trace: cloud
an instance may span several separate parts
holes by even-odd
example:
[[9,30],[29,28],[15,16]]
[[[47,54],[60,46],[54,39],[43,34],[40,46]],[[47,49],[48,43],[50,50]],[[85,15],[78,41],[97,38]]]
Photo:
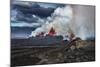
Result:
[[23,22],[20,22],[16,23],[11,23],[11,27],[39,27],[40,25],[40,23],[29,23]]
[[[53,8],[53,5],[52,8],[50,6],[53,4],[50,4],[46,3],[48,4],[42,3],[44,4],[39,3],[27,2],[23,3],[25,2],[15,2],[17,3],[13,3],[12,6],[13,6],[11,10],[11,21],[15,21],[19,23],[11,23],[12,26],[15,27],[13,26],[24,27],[35,27],[39,26],[34,32],[33,30],[31,36],[35,36],[39,34],[37,33],[45,32],[47,34],[51,28],[52,27],[56,30],[57,34],[57,35],[61,35],[65,37],[65,36],[69,34],[69,32],[73,32],[76,36],[82,38],[82,39],[86,39],[88,37],[95,37],[95,29],[94,25],[95,25],[94,13],[95,15],[94,11],[95,13],[94,9],[95,10],[93,6],[89,6],[73,5],[74,6],[68,5],[56,6],[56,8]],[[43,7],[46,5],[47,5],[47,7]]]
[[[48,5],[44,3],[43,4],[36,2],[23,2],[19,1],[15,1],[11,3],[12,5],[11,4],[11,9],[17,9],[23,13],[24,14],[33,14],[37,15],[41,17],[45,17],[50,16],[52,12],[53,12],[55,8],[54,9],[53,4]],[[45,8],[46,5],[48,8]],[[50,8],[50,6],[51,6],[51,7]],[[41,14],[41,12],[42,12],[42,13]]]
[[12,1],[11,4],[14,5],[26,6],[31,7],[33,4],[34,3],[22,1]]
[[[18,12],[18,11],[14,10],[14,13],[12,13],[12,15],[11,15],[11,27],[38,27],[44,24],[46,19],[43,19],[35,15],[34,14],[31,16],[31,18],[29,16],[24,16],[20,14],[20,15],[17,13],[16,12]],[[30,20],[32,20],[31,23]],[[19,16],[18,15],[19,15]],[[19,17],[20,16],[20,17]]]
[[35,36],[39,34],[39,33],[44,32],[46,34],[49,32],[52,27],[55,29],[56,33],[56,35],[61,35],[65,37],[68,33],[69,32],[71,32],[70,27],[68,26],[71,20],[73,15],[72,8],[70,6],[66,6],[64,7],[59,7],[56,9],[55,10],[52,14],[51,16],[47,17],[46,23],[40,27],[36,29],[36,30],[31,33],[31,37],[32,35]]
[[84,40],[88,38],[95,37],[95,20],[94,15],[95,17],[94,13],[95,15],[95,10],[93,6],[81,6],[79,5],[75,6],[67,5],[64,7],[59,7],[56,9],[55,10],[51,15],[52,16],[47,17],[47,19],[45,23],[46,24],[44,24],[40,27],[39,27],[34,31],[32,31],[31,36],[35,36],[42,32],[44,32],[46,34],[49,32],[52,27],[55,29],[56,33],[56,35],[60,35],[64,37],[64,39],[68,39],[65,37],[70,35],[70,33],[74,33],[76,37],[79,37]]

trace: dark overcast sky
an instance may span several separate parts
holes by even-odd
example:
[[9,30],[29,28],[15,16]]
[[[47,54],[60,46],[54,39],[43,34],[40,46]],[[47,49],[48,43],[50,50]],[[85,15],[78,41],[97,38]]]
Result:
[[12,9],[17,9],[23,13],[24,14],[28,14],[32,15],[33,14],[37,15],[41,17],[46,17],[51,15],[52,12],[53,14],[54,9],[58,8],[56,7],[61,7],[65,5],[61,4],[57,4],[47,3],[33,2],[25,2],[21,1],[23,2],[19,1],[14,1],[16,2],[12,2],[11,5]]
[[27,37],[31,34],[31,30],[32,31],[36,28],[40,26],[42,22],[45,22],[43,20],[49,16],[51,16],[51,15],[57,7],[62,7],[65,5],[59,4],[45,3],[36,2],[32,2],[26,1],[28,2],[18,1],[15,1],[11,2],[11,34],[12,32],[11,38],[18,38],[16,37],[20,38],[19,37],[23,38]]

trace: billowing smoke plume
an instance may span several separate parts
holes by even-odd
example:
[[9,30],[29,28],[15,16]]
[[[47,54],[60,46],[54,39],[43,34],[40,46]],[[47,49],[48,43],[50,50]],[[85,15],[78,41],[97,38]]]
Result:
[[49,33],[49,32],[52,27],[55,31],[57,36],[58,35],[62,35],[64,38],[64,39],[68,38],[65,36],[69,36],[71,33],[75,34],[76,37],[81,37],[79,38],[85,39],[89,37],[94,37],[95,34],[94,31],[95,33],[94,28],[94,7],[90,6],[70,6],[66,5],[65,7],[59,7],[56,9],[55,10],[50,17],[47,17],[46,23],[42,25],[42,26],[38,28],[34,31],[33,30],[30,36],[34,36],[34,37],[42,32],[44,33],[44,36]]
[[46,33],[44,35],[48,34],[51,28],[53,28],[55,31],[57,36],[58,35],[62,35],[64,38],[67,34],[68,36],[68,34],[71,30],[70,31],[69,23],[70,23],[73,16],[72,8],[70,6],[66,6],[64,7],[60,7],[55,10],[54,13],[52,13],[51,17],[47,17],[47,20],[45,24],[43,25],[41,25],[43,26],[36,29],[36,30],[32,32],[31,36],[35,36],[42,32]]
[[74,34],[77,36],[75,37],[79,37],[85,40],[85,39],[92,38],[94,39],[95,37],[95,7],[93,6],[77,5],[74,5],[73,8],[73,14],[74,12],[73,20],[70,25],[70,26],[74,32]]

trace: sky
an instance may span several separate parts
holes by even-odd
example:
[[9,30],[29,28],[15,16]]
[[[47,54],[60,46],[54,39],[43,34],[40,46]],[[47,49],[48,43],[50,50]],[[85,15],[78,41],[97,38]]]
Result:
[[22,37],[26,38],[30,36],[31,34],[31,36],[35,36],[40,33],[42,32],[46,32],[44,33],[47,34],[51,28],[52,27],[54,28],[57,33],[57,35],[61,35],[65,37],[69,33],[73,32],[76,36],[81,38],[84,39],[92,37],[94,38],[95,36],[95,8],[94,6],[82,5],[73,5],[67,4],[51,3],[36,2],[26,1],[12,1],[11,4],[11,30],[12,36],[10,37],[14,38],[13,37],[17,38],[18,37]]
[[11,3],[11,34],[12,32],[11,38],[18,38],[16,37],[20,38],[18,37],[27,38],[31,33],[31,31],[35,30],[35,28],[39,27],[46,23],[46,20],[51,19],[48,17],[50,17],[53,12],[54,14],[54,10],[59,7],[64,7],[65,5],[64,4],[60,4],[46,3],[35,2],[21,1],[15,1],[13,0]]
[[[16,24],[18,22],[23,21],[29,23],[31,23],[43,21],[42,19],[45,18],[49,17],[47,16],[51,16],[51,15],[57,7],[62,7],[65,5],[61,4],[56,4],[46,3],[32,2],[25,2],[21,1],[23,2],[19,1],[15,1],[11,3],[11,21],[16,21],[16,22],[11,22],[12,24],[11,23],[12,26],[16,26]],[[36,21],[39,20],[41,21]],[[15,23],[15,25],[13,24],[14,23]],[[22,22],[22,24],[24,23]],[[24,25],[26,25],[25,23]]]

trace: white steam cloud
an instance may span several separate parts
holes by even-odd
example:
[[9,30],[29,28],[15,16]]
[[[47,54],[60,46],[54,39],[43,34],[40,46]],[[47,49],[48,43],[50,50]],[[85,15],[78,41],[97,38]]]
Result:
[[43,26],[38,28],[34,31],[31,32],[33,33],[29,36],[34,36],[34,37],[40,33],[43,32],[46,34],[49,32],[52,27],[53,27],[56,33],[56,35],[61,35],[65,37],[65,36],[69,34],[67,33],[71,31],[70,30],[69,23],[70,23],[73,16],[72,8],[70,6],[66,6],[64,7],[60,7],[55,10],[54,13],[52,13],[51,17],[47,17],[47,20],[45,24],[43,25],[41,25]]
[[74,35],[75,33],[76,37],[79,37],[85,40],[85,39],[90,38],[94,38],[95,36],[95,7],[93,6],[87,6],[83,5],[85,6],[81,5],[74,5],[73,8],[73,14],[74,12],[73,20],[70,25],[70,26],[74,32]]
[[76,37],[80,37],[82,39],[86,39],[88,37],[93,37],[95,36],[95,32],[94,27],[95,29],[94,24],[95,24],[94,21],[95,23],[94,15],[95,17],[94,12],[94,7],[92,6],[73,6],[67,5],[64,7],[58,7],[50,17],[47,17],[46,23],[42,25],[42,26],[38,28],[34,31],[33,30],[30,36],[31,37],[33,36],[34,37],[40,33],[43,32],[45,33],[44,36],[49,32],[52,27],[55,29],[56,35],[61,35],[65,38],[63,39],[66,39],[66,36],[70,35],[70,33],[74,33]]

